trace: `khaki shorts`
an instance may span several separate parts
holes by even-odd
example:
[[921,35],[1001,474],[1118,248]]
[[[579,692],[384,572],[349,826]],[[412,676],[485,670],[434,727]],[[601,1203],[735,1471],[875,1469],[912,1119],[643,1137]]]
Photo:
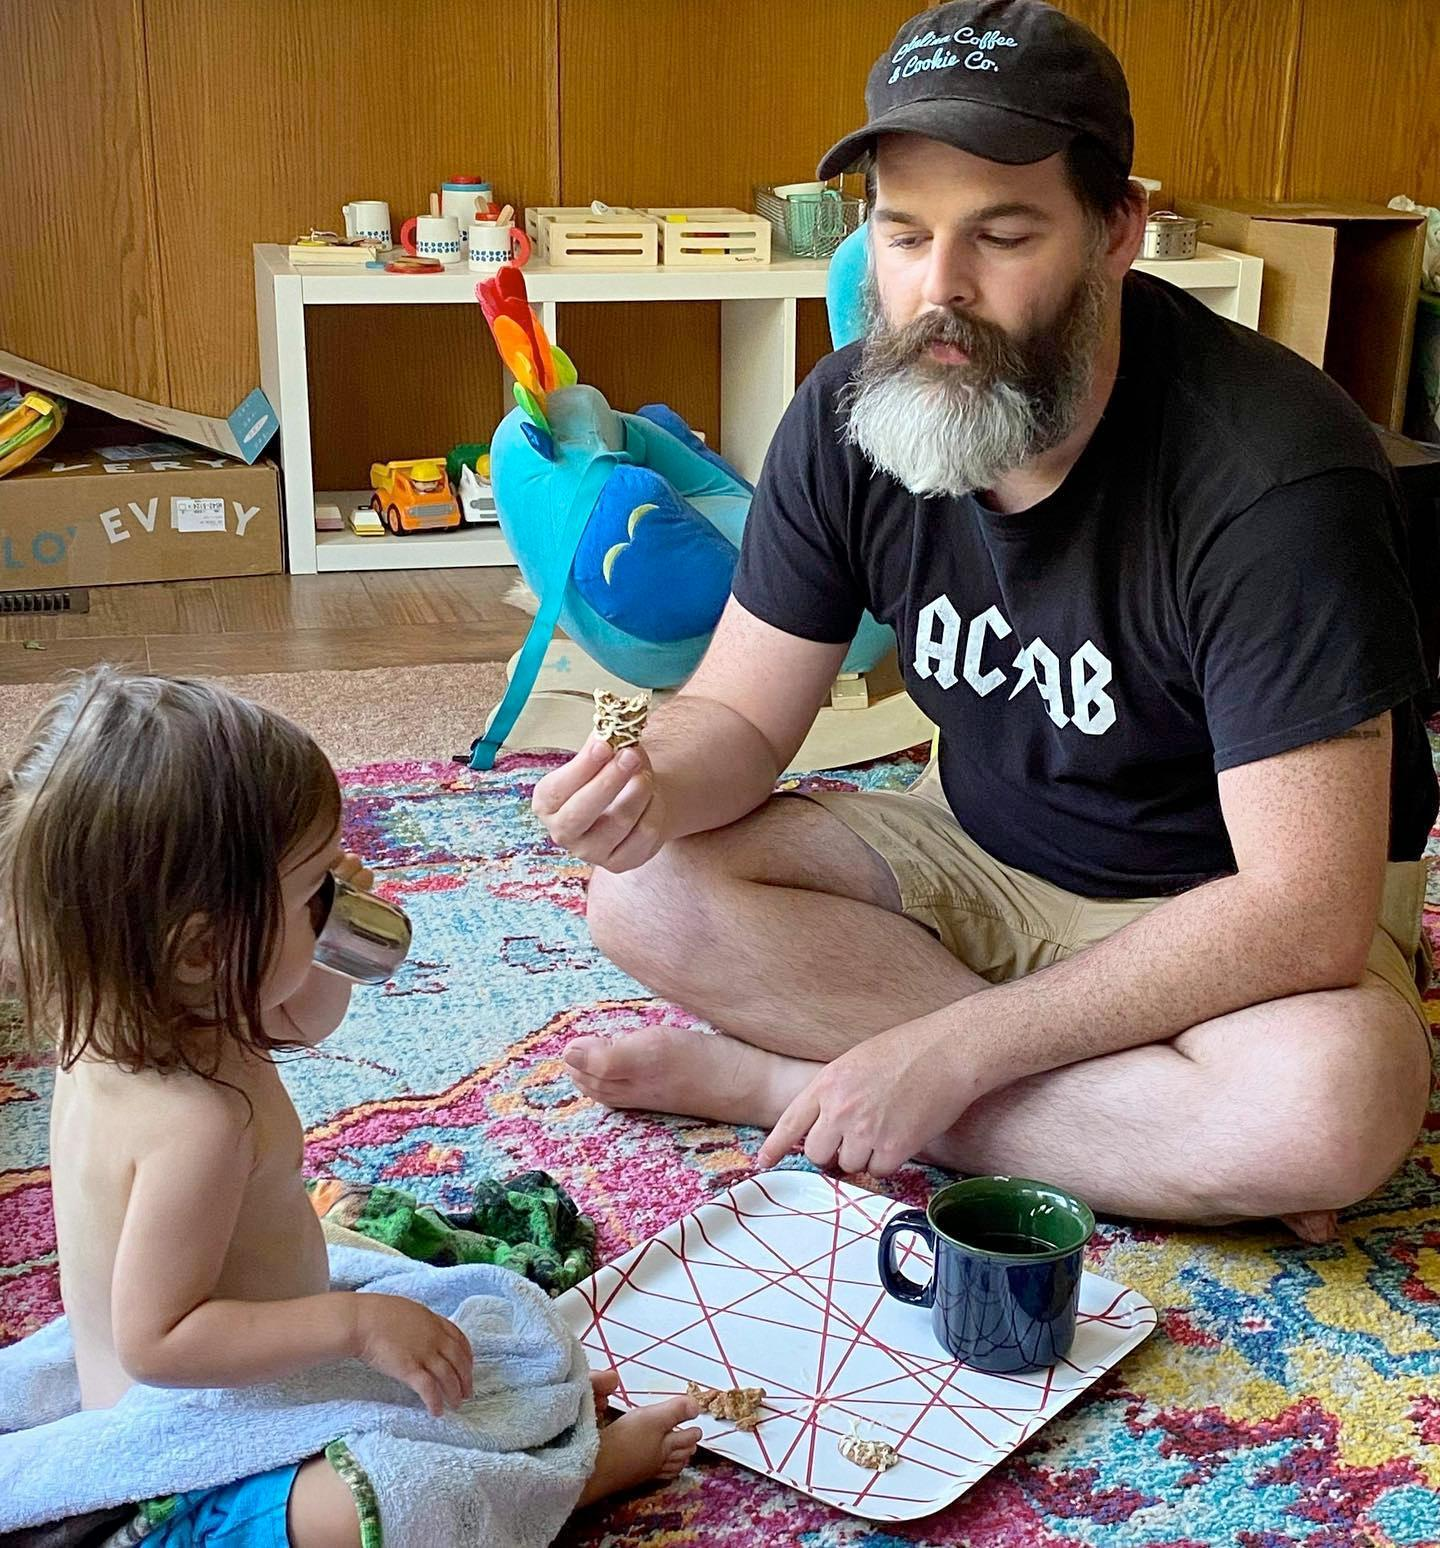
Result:
[[[885,861],[894,876],[905,915],[926,926],[955,957],[992,984],[1019,978],[1084,950],[1157,907],[1165,898],[1099,899],[1073,894],[1033,874],[1005,866],[977,845],[954,820],[933,761],[908,792],[805,792],[805,796],[831,812]],[[1428,1038],[1431,1027],[1421,999],[1431,971],[1429,944],[1421,925],[1427,861],[1389,863],[1379,919],[1367,961],[1366,974],[1385,983],[1411,1005]]]

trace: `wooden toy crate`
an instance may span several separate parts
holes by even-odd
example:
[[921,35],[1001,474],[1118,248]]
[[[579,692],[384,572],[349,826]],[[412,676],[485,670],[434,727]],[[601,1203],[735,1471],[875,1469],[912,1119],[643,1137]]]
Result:
[[647,212],[658,220],[662,243],[661,262],[670,267],[710,267],[721,268],[769,264],[772,227],[763,217],[731,207],[699,208],[649,208]]
[[615,210],[600,216],[589,207],[532,207],[526,209],[525,224],[537,258],[553,267],[590,268],[652,268],[658,264],[659,228],[653,216],[642,210]]

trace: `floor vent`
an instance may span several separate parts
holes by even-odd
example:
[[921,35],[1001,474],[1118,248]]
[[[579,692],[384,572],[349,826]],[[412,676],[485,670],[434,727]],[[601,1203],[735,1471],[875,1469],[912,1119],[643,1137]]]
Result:
[[0,592],[0,615],[14,614],[88,613],[90,609],[88,588],[72,588],[64,590],[21,590]]

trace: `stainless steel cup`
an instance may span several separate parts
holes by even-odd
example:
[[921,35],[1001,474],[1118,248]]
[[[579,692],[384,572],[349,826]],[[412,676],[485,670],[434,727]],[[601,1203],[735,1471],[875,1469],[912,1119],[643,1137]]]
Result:
[[406,958],[412,939],[411,921],[401,909],[332,875],[327,878],[328,901],[324,894],[316,901],[324,911],[324,921],[317,933],[314,961],[318,966],[360,984],[381,984],[388,980]]

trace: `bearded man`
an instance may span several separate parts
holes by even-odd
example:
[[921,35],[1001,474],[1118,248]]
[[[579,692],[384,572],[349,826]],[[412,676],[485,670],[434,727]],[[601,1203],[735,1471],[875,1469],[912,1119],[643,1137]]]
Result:
[[[635,747],[617,754],[597,739],[538,785],[533,806],[557,842],[593,864],[589,924],[612,960],[719,1031],[648,1029],[614,1041],[582,1037],[566,1053],[577,1084],[598,1101],[769,1127],[762,1164],[800,1148],[815,1164],[883,1175],[915,1155],[958,1170],[1042,1176],[1108,1212],[1195,1222],[1276,1215],[1313,1240],[1400,1165],[1424,1117],[1432,1058],[1420,995],[1423,852],[1438,798],[1416,695],[1427,687],[1389,469],[1363,415],[1320,371],[1164,282],[1130,271],[1144,232],[1143,196],[1129,178],[1133,132],[1124,74],[1098,37],[1038,0],[945,4],[908,22],[869,76],[866,124],[825,155],[821,176],[866,164],[871,183],[869,334],[820,362],[791,404],[764,465],[728,607],[701,668]],[[909,792],[774,795],[867,607],[895,627],[908,689],[939,729],[937,759]]]

